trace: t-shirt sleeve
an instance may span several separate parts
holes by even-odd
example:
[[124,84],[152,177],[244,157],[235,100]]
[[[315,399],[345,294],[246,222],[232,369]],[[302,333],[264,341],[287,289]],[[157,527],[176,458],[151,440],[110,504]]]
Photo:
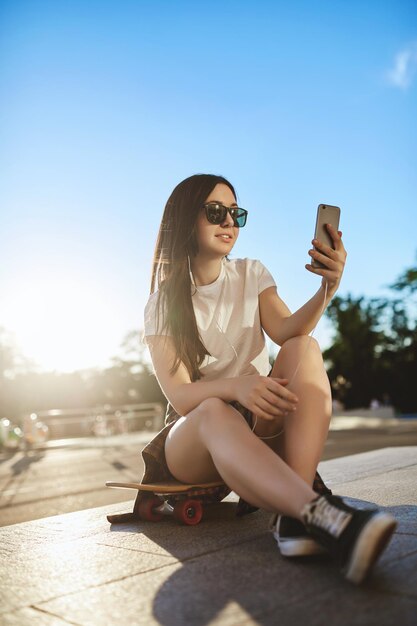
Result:
[[274,279],[268,269],[259,261],[254,261],[254,269],[257,276],[258,286],[258,295],[263,291],[269,287],[274,286],[276,287],[276,283]]
[[164,326],[164,312],[161,304],[159,307],[159,316],[157,312],[158,296],[158,292],[154,292],[150,297],[145,307],[144,314],[144,340],[146,344],[146,337],[157,335],[161,335],[165,336],[170,334]]

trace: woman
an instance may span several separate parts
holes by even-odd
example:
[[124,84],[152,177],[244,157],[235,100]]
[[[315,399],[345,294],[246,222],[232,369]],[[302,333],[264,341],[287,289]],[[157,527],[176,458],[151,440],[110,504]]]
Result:
[[[348,506],[325,486],[317,472],[331,418],[331,393],[319,346],[309,335],[340,284],[346,257],[341,235],[328,225],[335,249],[315,240],[308,255],[324,264],[324,268],[305,265],[308,271],[322,277],[321,287],[311,299],[293,314],[279,296],[272,275],[258,260],[228,259],[248,214],[239,207],[232,184],[220,176],[198,174],[185,179],[174,189],[166,205],[155,250],[150,297],[145,310],[145,335],[158,381],[168,401],[166,426],[142,452],[146,467],[143,482],[174,478],[187,484],[223,480],[227,487],[212,494],[220,500],[232,489],[240,496],[239,513],[262,508],[274,513],[272,531],[284,556],[307,555],[329,550],[338,558],[346,578],[357,583],[363,580],[395,529],[396,523],[391,516],[378,510],[360,511]],[[263,332],[281,347],[271,371]]]

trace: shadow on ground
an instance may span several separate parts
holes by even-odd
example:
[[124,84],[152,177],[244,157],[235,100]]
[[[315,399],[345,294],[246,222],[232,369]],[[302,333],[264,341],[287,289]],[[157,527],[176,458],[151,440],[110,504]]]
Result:
[[[354,606],[361,618],[360,623],[394,624],[401,616],[407,623],[416,607],[410,593],[410,607],[402,603],[400,615],[393,594],[397,592],[407,596],[407,590],[398,578],[398,570],[395,566],[399,559],[417,551],[415,540],[417,507],[408,505],[385,507],[400,521],[397,531],[368,580],[360,586],[355,586],[345,580],[330,555],[287,559],[281,556],[271,532],[266,531],[270,515],[262,511],[252,514],[243,519],[235,519],[235,503],[226,502],[208,507],[206,519],[197,527],[182,527],[170,518],[158,524],[139,522],[127,526],[111,526],[112,532],[143,533],[153,544],[180,561],[177,568],[155,592],[152,610],[153,617],[160,625],[169,626],[188,624],[231,623],[273,625],[280,623],[325,623],[323,610],[328,617],[328,623],[348,624],[359,622],[351,616],[349,607]],[[361,508],[371,508],[375,506],[372,502],[345,497],[347,502]]]

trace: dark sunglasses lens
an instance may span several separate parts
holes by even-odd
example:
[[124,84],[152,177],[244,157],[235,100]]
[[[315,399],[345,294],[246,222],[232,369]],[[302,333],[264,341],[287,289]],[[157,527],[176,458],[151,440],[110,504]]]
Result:
[[225,219],[228,211],[231,216],[233,220],[235,227],[241,227],[245,226],[248,212],[244,209],[238,208],[228,208],[220,204],[208,204],[203,208],[205,208],[206,216],[209,222],[217,225],[223,223]]
[[225,218],[226,214],[226,209],[220,205],[208,205],[204,208],[206,208],[206,215],[209,222],[213,224],[219,224],[223,222]]
[[243,210],[238,209],[234,214],[233,217],[235,225],[241,228],[245,226],[247,217],[247,212]]

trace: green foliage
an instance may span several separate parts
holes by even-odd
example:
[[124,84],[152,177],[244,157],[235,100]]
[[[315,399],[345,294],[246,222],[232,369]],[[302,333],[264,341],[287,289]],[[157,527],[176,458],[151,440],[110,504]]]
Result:
[[379,346],[382,340],[382,333],[378,328],[382,305],[377,301],[366,302],[363,297],[355,299],[350,295],[346,298],[335,297],[328,307],[327,312],[336,329],[333,345],[324,352],[324,358],[329,364],[329,377],[339,398],[346,407],[367,406],[371,398],[375,396],[376,378],[376,369],[375,365]]
[[415,310],[412,294],[417,293],[417,267],[405,271],[391,287],[392,291],[401,292],[402,298],[367,299],[363,297],[355,298],[349,295],[345,298],[335,297],[328,307],[327,314],[336,328],[332,346],[323,353],[328,366],[328,371],[335,397],[342,401],[346,408],[368,407],[373,397],[383,403],[390,401],[399,412],[408,413],[417,412],[417,336]]
[[391,285],[391,288],[395,290],[408,292],[413,293],[417,292],[417,267],[415,267],[407,270],[398,278],[396,282]]

